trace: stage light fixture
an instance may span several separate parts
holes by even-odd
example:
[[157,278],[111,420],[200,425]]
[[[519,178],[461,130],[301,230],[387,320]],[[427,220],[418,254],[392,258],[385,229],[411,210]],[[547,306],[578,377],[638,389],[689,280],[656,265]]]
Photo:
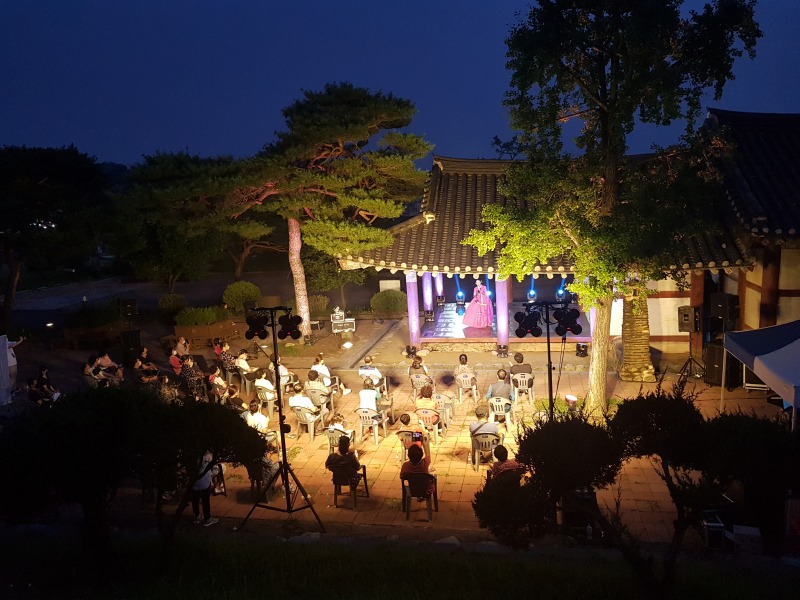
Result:
[[248,329],[244,335],[247,340],[251,340],[257,337],[262,340],[267,338],[269,334],[267,327],[268,327],[268,317],[251,315],[246,318]]
[[559,288],[556,292],[556,298],[559,300],[563,300],[565,296],[565,291],[563,287]]
[[436,298],[436,303],[438,307],[444,306],[445,302],[445,296],[443,295],[437,295]]
[[277,337],[282,340],[290,337],[295,340],[299,339],[302,335],[299,327],[302,322],[302,318],[298,315],[292,315],[289,313],[281,315],[278,319],[278,323],[281,328],[277,333]]
[[530,289],[527,293],[527,299],[531,301],[536,299],[537,293],[535,289]]

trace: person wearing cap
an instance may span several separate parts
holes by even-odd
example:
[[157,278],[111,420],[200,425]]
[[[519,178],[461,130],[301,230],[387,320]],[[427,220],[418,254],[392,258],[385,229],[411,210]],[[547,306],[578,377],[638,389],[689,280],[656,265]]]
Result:
[[478,433],[488,433],[499,434],[499,430],[498,423],[494,422],[488,422],[488,416],[490,412],[488,404],[477,404],[475,408],[475,415],[478,421],[471,423],[469,427],[471,436]]

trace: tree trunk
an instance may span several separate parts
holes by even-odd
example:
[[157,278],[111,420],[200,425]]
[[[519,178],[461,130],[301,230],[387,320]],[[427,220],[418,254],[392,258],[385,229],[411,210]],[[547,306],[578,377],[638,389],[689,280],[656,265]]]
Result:
[[585,408],[591,418],[600,419],[607,409],[607,367],[609,349],[610,329],[613,296],[609,294],[601,299],[595,306],[595,320],[592,332],[589,378],[589,388]]
[[242,280],[245,263],[247,258],[244,254],[237,256],[232,255],[234,262],[234,280],[238,282]]
[[622,365],[619,371],[620,379],[624,381],[651,382],[656,382],[654,367],[651,360],[650,351],[649,313],[647,303],[647,296],[642,294],[625,296],[623,308],[622,337],[623,349],[623,356]]
[[297,219],[291,217],[287,219],[289,240],[289,263],[292,274],[296,299],[297,313],[303,320],[300,327],[301,333],[305,336],[310,335],[310,314],[307,289],[304,268],[300,256],[302,245],[302,241],[300,223]]
[[340,294],[340,306],[343,311],[346,311],[347,307],[346,306],[346,301],[344,289],[345,285],[341,285],[339,288]]

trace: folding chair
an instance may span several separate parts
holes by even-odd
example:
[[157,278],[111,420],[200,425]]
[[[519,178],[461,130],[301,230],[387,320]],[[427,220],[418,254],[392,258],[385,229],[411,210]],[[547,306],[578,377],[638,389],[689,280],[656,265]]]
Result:
[[528,400],[529,405],[533,405],[535,400],[534,385],[534,376],[527,373],[518,373],[511,376],[512,387],[516,401],[520,401],[520,394],[526,395]]
[[464,395],[467,391],[471,393],[473,401],[477,402],[478,395],[476,377],[469,373],[461,373],[455,377],[455,379],[458,391],[458,403],[462,405]]
[[386,423],[388,419],[384,413],[367,408],[360,408],[355,411],[359,420],[359,433],[358,437],[359,441],[363,441],[364,429],[373,428],[373,437],[375,445],[379,445],[378,427],[382,426],[385,439],[387,435]]
[[[439,445],[439,424],[444,425],[441,415],[436,410],[428,409],[417,409],[416,414],[423,423],[426,429],[431,433],[432,430],[435,444]],[[444,437],[447,428],[442,429],[442,437]]]
[[471,435],[471,450],[469,458],[473,465],[476,472],[479,472],[479,467],[482,457],[488,455],[494,460],[493,450],[496,446],[500,444],[501,438],[499,434],[491,433],[482,433],[478,432]]
[[438,501],[438,490],[437,479],[435,475],[426,473],[409,473],[401,479],[402,487],[402,497],[401,508],[406,514],[406,519],[409,520],[410,516],[410,510],[412,499],[416,498],[419,502],[426,501],[428,516],[428,521],[432,523],[433,511],[438,512],[439,508]]
[[353,510],[357,508],[358,486],[363,480],[365,497],[369,498],[369,494],[366,470],[366,465],[361,465],[360,471],[353,472],[349,469],[345,469],[338,467],[332,470],[333,475],[332,480],[334,487],[334,506],[338,508],[338,496],[343,494],[342,489],[343,485],[348,487],[348,493],[351,499]]

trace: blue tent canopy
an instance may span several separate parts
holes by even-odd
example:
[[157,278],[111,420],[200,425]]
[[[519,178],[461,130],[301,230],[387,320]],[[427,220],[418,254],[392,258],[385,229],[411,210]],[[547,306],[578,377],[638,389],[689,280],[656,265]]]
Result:
[[[784,324],[746,331],[730,332],[725,335],[724,344],[725,349],[732,354],[750,369],[754,370],[755,361],[756,357],[774,352],[800,339],[800,320]],[[797,361],[800,363],[800,356]]]

